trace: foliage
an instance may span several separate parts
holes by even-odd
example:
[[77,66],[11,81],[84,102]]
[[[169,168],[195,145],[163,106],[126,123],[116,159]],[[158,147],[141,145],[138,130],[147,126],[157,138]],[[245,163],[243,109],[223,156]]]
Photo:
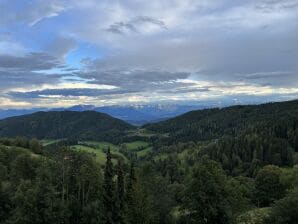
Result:
[[30,223],[97,224],[102,223],[125,224],[138,224],[241,223],[261,224],[268,223],[296,223],[297,217],[298,168],[295,164],[298,148],[298,101],[252,106],[240,106],[221,109],[211,109],[191,112],[173,119],[145,126],[149,129],[137,129],[123,122],[100,113],[90,112],[57,112],[41,113],[9,119],[0,122],[0,135],[13,136],[17,135],[52,139],[41,141],[24,137],[0,139],[0,223],[6,224],[21,223]]
[[276,202],[273,206],[268,218],[267,217],[266,223],[271,224],[296,224],[298,219],[298,188],[297,188],[292,191],[284,198]]
[[185,214],[190,223],[230,223],[231,215],[228,198],[229,198],[229,193],[226,188],[227,182],[227,178],[222,170],[218,164],[205,157],[195,166],[189,185],[188,184],[186,191],[186,197],[184,202]]
[[258,173],[256,177],[255,184],[255,199],[258,206],[260,206],[264,207],[268,206],[273,202],[283,197],[284,196],[285,188],[282,184],[280,180],[281,175],[281,171],[279,167],[270,165],[261,169]]
[[57,112],[53,111],[54,112],[38,112],[33,114],[10,118],[5,119],[0,121],[0,136],[11,137],[23,136],[31,138],[46,139],[64,139],[66,138],[80,140],[82,139],[87,140],[100,140],[112,142],[117,142],[125,132],[135,128],[121,120],[114,118],[102,113],[89,111],[84,112],[62,111]]
[[237,219],[237,224],[265,224],[265,220],[268,218],[270,210],[272,209],[266,207],[264,208],[259,208],[251,210],[240,215]]

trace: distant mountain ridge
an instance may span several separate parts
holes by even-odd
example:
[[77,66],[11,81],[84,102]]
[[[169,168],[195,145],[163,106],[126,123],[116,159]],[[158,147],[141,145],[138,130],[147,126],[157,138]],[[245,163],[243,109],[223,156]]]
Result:
[[61,139],[66,138],[79,140],[84,139],[92,140],[93,139],[113,142],[115,138],[123,135],[127,131],[135,128],[135,127],[119,119],[110,116],[106,114],[93,111],[75,112],[77,111],[52,111],[48,112],[39,112],[28,115],[8,118],[0,121],[0,137],[10,137],[23,136],[31,138],[48,139]]
[[97,107],[93,105],[77,105],[67,108],[55,108],[51,109],[47,108],[20,109],[14,109],[0,110],[0,119],[4,119],[9,117],[18,116],[35,113],[41,111],[78,111],[93,111],[100,112],[108,114],[113,117],[123,120],[131,124],[136,125],[142,125],[146,123],[159,121],[163,120],[180,115],[189,111],[194,110],[206,108],[206,106],[202,105],[185,105],[167,104],[163,105],[159,104],[152,104],[150,105],[121,105],[109,106]]
[[[226,135],[235,136],[245,132],[259,133],[266,132],[273,132],[276,130],[282,130],[285,125],[293,126],[293,131],[298,130],[298,100],[285,102],[271,103],[256,105],[236,106],[198,110],[193,110],[176,117],[155,123],[148,123],[141,127],[151,131],[162,134],[169,134],[167,140],[171,143],[179,140],[179,142],[196,141],[201,141],[219,138]],[[93,111],[99,109],[90,105],[80,105],[71,108],[72,111],[65,111],[64,107],[61,111],[38,112],[28,115],[7,118],[0,121],[0,136],[11,137],[21,136],[41,138],[58,138],[89,139],[103,140],[112,142],[116,139],[123,138],[128,131],[137,128],[118,118],[115,118],[105,113]],[[100,110],[108,112],[123,119],[122,115],[126,111],[126,116],[130,117],[139,115],[138,119],[142,118],[142,113],[134,108],[125,107],[119,111],[110,107],[101,107]],[[147,114],[154,113],[162,108],[158,108],[154,107],[150,108],[146,107]],[[177,113],[177,109],[169,107],[167,110],[169,115],[172,110]],[[290,133],[283,133],[284,136]]]

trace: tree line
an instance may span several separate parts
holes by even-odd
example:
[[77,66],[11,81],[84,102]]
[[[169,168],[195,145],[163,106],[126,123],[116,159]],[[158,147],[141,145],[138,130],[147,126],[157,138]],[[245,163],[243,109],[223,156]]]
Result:
[[[250,223],[244,221],[250,218],[250,211],[261,208],[271,208],[265,213],[260,215],[260,223],[295,223],[297,219],[298,185],[298,166],[283,168],[275,165],[261,165],[253,176],[235,175],[230,175],[220,162],[215,161],[208,155],[196,155],[190,152],[183,160],[173,153],[168,157],[163,159],[134,160],[126,162],[120,161],[107,149],[105,166],[100,166],[96,161],[94,155],[88,153],[73,151],[65,147],[61,148],[50,154],[41,147],[39,151],[19,145],[19,139],[6,145],[2,143],[0,147],[0,223],[8,224],[17,223],[56,223],[77,224],[81,223],[112,224],[123,223],[127,224],[176,223]],[[178,146],[187,148],[196,144]],[[199,150],[194,148],[194,153]],[[252,213],[255,218],[257,213]]]

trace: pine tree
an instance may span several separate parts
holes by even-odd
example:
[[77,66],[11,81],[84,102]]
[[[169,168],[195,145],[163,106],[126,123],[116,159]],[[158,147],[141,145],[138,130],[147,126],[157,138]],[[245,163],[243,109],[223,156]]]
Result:
[[126,195],[126,208],[125,206],[126,221],[129,223],[133,223],[136,206],[135,201],[135,184],[136,180],[134,168],[134,164],[132,162],[131,164],[130,171],[128,181]]
[[134,164],[132,163],[131,165],[126,194],[125,213],[125,219],[126,223],[133,224],[138,224],[142,223],[143,224],[156,223],[152,216],[153,210],[150,210],[149,200],[148,195],[142,185],[140,180],[136,177],[135,173]]
[[106,158],[106,164],[104,176],[104,196],[103,194],[104,202],[103,200],[104,206],[104,214],[105,224],[114,224],[114,220],[113,216],[114,210],[114,191],[113,172],[113,166],[111,158],[110,148],[107,149]]
[[125,194],[124,179],[123,166],[120,160],[118,160],[117,173],[117,178],[116,199],[115,211],[116,219],[116,223],[121,224],[125,223],[124,218],[124,200]]

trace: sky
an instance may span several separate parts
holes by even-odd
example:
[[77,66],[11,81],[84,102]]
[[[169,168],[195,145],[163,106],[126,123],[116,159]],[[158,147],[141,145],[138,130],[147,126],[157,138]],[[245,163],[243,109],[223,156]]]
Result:
[[0,109],[46,107],[67,107],[80,104],[90,104],[98,106],[112,105],[164,103],[192,103],[227,100],[240,103],[251,102],[265,102],[298,99],[298,0],[149,0],[25,0],[0,0]]

